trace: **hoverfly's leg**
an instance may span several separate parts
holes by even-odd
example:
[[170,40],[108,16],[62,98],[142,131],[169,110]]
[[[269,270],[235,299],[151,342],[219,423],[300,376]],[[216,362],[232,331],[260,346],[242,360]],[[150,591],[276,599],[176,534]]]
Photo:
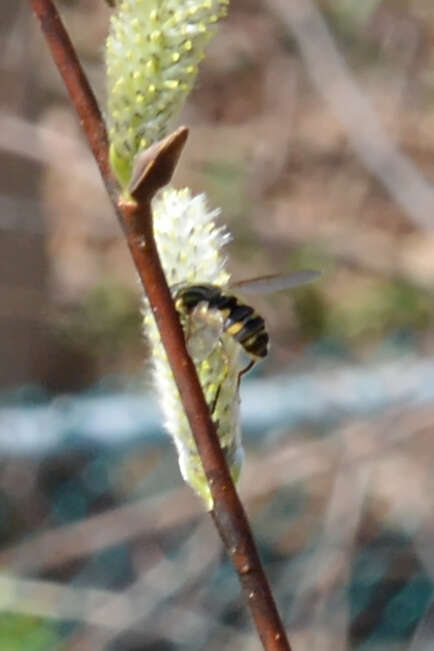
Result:
[[240,371],[238,375],[237,386],[237,391],[239,391],[242,376],[252,369],[253,366],[255,365],[256,361],[255,359],[252,359],[244,369]]
[[[191,334],[191,328],[192,330],[191,322],[191,318],[189,317],[184,320],[184,322],[181,321],[184,333],[184,337],[187,348],[188,350],[188,344]],[[189,353],[190,355],[190,351],[188,351]]]
[[[213,416],[217,405],[221,390],[223,384],[227,377],[229,373],[229,367],[230,361],[228,356],[222,351],[222,355],[225,361],[225,369],[223,377],[217,388],[214,398],[210,407],[210,412],[211,416]],[[222,348],[221,343],[220,346]]]
[[217,388],[214,398],[211,405],[210,406],[210,415],[213,416],[217,405],[218,399],[220,395],[222,385],[222,381]]

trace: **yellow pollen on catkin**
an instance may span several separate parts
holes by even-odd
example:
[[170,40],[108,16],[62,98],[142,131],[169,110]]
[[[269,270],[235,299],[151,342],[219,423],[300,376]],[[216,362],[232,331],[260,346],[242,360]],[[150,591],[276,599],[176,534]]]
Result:
[[156,64],[154,59],[151,59],[146,62],[145,67],[148,74],[148,75],[157,73],[156,72]]
[[177,80],[165,80],[164,83],[164,87],[170,89],[174,89],[178,87],[179,83],[179,81]]
[[154,30],[150,35],[150,40],[155,43],[161,41],[162,35],[161,31],[159,30]]
[[202,372],[206,372],[210,370],[210,365],[208,361],[209,360],[204,360],[201,364],[201,370]]

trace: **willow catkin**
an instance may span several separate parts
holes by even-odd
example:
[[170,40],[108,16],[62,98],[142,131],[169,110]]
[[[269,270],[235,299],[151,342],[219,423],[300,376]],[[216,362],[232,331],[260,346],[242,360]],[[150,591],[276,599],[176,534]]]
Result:
[[[224,287],[229,282],[229,275],[225,269],[225,258],[223,248],[230,238],[225,228],[216,225],[217,211],[208,211],[204,195],[193,197],[188,189],[177,191],[169,187],[157,195],[153,202],[154,228],[157,245],[169,285],[176,288],[178,284],[210,283]],[[210,342],[210,351],[199,359],[193,358],[208,406],[213,405],[218,390],[218,397],[212,416],[215,423],[220,443],[234,481],[239,477],[243,455],[241,441],[239,417],[238,376],[241,369],[241,347],[231,336],[220,332],[215,340]],[[180,469],[184,479],[204,501],[207,509],[211,509],[213,504],[210,491],[194,441],[153,315],[145,301],[144,318],[145,331],[151,344],[154,381],[167,430],[173,439],[178,453]],[[188,336],[189,324],[184,322],[185,330]]]
[[125,189],[130,179],[134,158],[139,152],[166,135],[168,123],[181,108],[196,79],[198,66],[203,57],[206,44],[213,33],[213,26],[226,12],[227,0],[122,0],[111,18],[110,32],[106,42],[106,56],[109,139],[112,166],[121,184]]
[[[204,55],[204,48],[213,31],[213,25],[226,11],[227,0],[124,0],[116,2],[106,46],[106,55],[110,157],[112,168],[123,190],[127,194],[136,155],[166,135],[169,121],[179,111],[194,83],[198,64]],[[225,287],[229,280],[222,249],[230,237],[225,229],[216,225],[217,211],[208,211],[204,195],[193,197],[188,189],[179,191],[169,187],[158,193],[152,203],[153,222],[156,243],[168,283],[172,288],[178,285],[209,283]],[[204,340],[198,348],[204,353],[199,356],[192,355],[208,406],[213,407],[212,413],[220,443],[234,480],[238,478],[242,460],[239,419],[238,378],[240,370],[240,345],[229,335],[217,331],[214,338],[206,323],[202,330]],[[213,502],[208,484],[153,315],[145,298],[144,305],[144,326],[151,345],[154,380],[166,427],[175,444],[183,477],[203,500],[207,509],[211,509]],[[180,314],[187,340],[195,324],[192,315]]]

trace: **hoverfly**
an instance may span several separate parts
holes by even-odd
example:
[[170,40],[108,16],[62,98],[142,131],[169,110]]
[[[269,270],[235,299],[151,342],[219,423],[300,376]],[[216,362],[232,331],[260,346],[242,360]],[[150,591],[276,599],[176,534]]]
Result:
[[[177,286],[174,295],[175,307],[182,316],[187,316],[186,338],[189,351],[195,361],[200,361],[206,358],[218,344],[220,337],[224,334],[231,336],[242,348],[249,358],[248,365],[238,374],[238,387],[242,376],[246,373],[259,361],[267,356],[269,349],[269,337],[263,317],[256,312],[254,308],[238,299],[230,290],[235,289],[247,294],[271,293],[297,287],[311,282],[320,276],[320,271],[304,270],[292,273],[265,276],[234,283],[227,288],[207,283]],[[217,391],[211,410],[213,414],[218,399],[219,391]]]

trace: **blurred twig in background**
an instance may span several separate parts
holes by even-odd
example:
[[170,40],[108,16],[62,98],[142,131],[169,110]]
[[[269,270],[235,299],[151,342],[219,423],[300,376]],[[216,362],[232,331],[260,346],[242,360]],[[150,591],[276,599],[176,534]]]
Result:
[[310,0],[301,3],[296,0],[268,0],[268,5],[278,16],[287,29],[294,36],[310,75],[317,89],[334,113],[345,127],[348,137],[358,155],[367,167],[387,189],[393,199],[417,225],[430,230],[434,229],[434,189],[408,157],[403,154],[387,134],[367,97],[359,89],[350,72],[348,67],[338,51],[323,19],[315,4]]

